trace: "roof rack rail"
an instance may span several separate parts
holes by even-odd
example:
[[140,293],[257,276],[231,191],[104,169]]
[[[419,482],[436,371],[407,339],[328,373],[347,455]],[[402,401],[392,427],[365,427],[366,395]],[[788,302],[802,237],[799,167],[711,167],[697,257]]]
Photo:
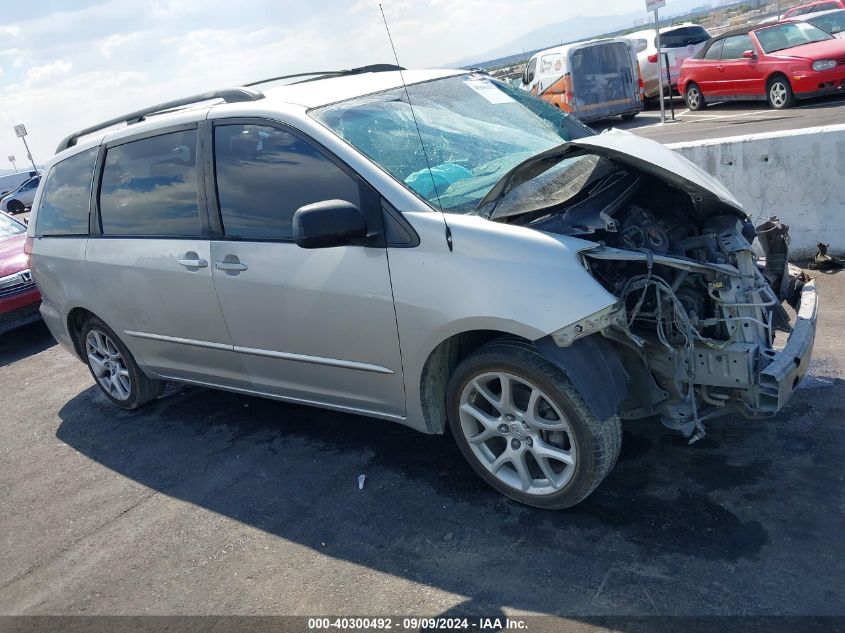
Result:
[[75,145],[80,137],[93,133],[120,123],[125,123],[129,125],[142,121],[148,116],[165,112],[185,106],[215,99],[221,99],[227,103],[255,101],[265,97],[262,93],[247,87],[218,90],[199,94],[162,103],[116,117],[73,133],[62,140],[56,150],[56,154]]
[[294,83],[301,83],[328,78],[361,74],[371,72],[384,72],[405,70],[405,68],[397,65],[389,64],[373,64],[365,66],[343,70],[305,72],[301,73],[279,76],[247,83],[243,86],[250,87],[281,80],[304,77],[311,77]]

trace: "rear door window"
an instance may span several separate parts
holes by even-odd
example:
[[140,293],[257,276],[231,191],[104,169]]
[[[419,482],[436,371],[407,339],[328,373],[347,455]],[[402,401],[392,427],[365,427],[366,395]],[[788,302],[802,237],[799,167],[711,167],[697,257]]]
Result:
[[725,38],[722,53],[722,59],[741,59],[744,52],[750,50],[754,50],[754,45],[749,35],[742,35],[740,36],[733,36]]
[[35,233],[37,237],[56,236],[89,235],[89,213],[91,189],[98,148],[94,147],[70,157],[54,165],[47,176],[36,216],[36,226]]
[[132,236],[189,237],[201,236],[203,232],[199,213],[196,159],[196,130],[192,129],[137,140],[109,148],[105,159],[99,197],[103,235]]
[[358,183],[355,179],[310,144],[287,131],[272,127],[253,124],[216,125],[214,135],[216,181],[222,221],[226,236],[241,239],[268,240],[292,240],[292,220],[295,212],[300,206],[332,199],[346,200],[360,207]]
[[703,27],[697,26],[691,26],[674,29],[661,34],[661,48],[684,48],[691,45],[696,45],[706,41],[710,38],[709,34]]

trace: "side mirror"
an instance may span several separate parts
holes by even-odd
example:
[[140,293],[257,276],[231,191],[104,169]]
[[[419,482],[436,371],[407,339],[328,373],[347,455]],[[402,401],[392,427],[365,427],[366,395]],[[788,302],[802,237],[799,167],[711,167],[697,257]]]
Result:
[[296,210],[293,217],[293,236],[297,245],[305,249],[323,248],[347,245],[352,241],[366,237],[367,233],[366,223],[359,209],[352,203],[341,200],[333,199],[303,206]]
[[755,60],[757,59],[757,55],[755,51],[751,50],[747,50],[742,53],[742,57],[746,59]]

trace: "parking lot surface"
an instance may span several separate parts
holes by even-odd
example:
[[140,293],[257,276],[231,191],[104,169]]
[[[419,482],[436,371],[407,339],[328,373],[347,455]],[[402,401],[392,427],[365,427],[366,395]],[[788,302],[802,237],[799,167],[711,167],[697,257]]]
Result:
[[[682,98],[674,98],[676,120],[660,126],[660,110],[651,109],[640,114],[634,120],[626,122],[615,119],[590,124],[598,131],[613,127],[627,129],[636,134],[650,138],[666,144],[688,141],[721,138],[752,134],[783,131],[843,123],[845,119],[845,95],[801,101],[797,107],[779,111],[768,108],[766,102],[734,102],[716,103],[699,112],[688,112]],[[671,118],[667,99],[667,121]]]
[[[785,410],[774,420],[754,421],[732,416],[708,423],[708,437],[691,447],[652,419],[626,424],[622,455],[616,469],[589,499],[571,511],[542,511],[521,506],[496,494],[474,476],[449,438],[425,436],[385,422],[197,388],[170,386],[161,399],[134,414],[115,409],[94,386],[86,367],[57,347],[41,323],[0,338],[0,614],[45,614],[561,614],[571,618],[615,614],[845,615],[845,559],[843,552],[845,421],[845,274],[819,276],[821,321],[811,373]],[[360,474],[367,475],[363,491],[357,487]]]

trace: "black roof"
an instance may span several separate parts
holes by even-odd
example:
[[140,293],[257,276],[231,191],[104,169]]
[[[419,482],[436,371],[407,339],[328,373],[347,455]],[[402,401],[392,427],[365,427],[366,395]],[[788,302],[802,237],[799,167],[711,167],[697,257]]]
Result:
[[756,25],[747,25],[730,30],[710,38],[705,44],[693,57],[697,59],[703,59],[707,52],[714,42],[726,38],[726,37],[746,35],[752,31],[760,28],[764,28],[766,25],[754,24]]

